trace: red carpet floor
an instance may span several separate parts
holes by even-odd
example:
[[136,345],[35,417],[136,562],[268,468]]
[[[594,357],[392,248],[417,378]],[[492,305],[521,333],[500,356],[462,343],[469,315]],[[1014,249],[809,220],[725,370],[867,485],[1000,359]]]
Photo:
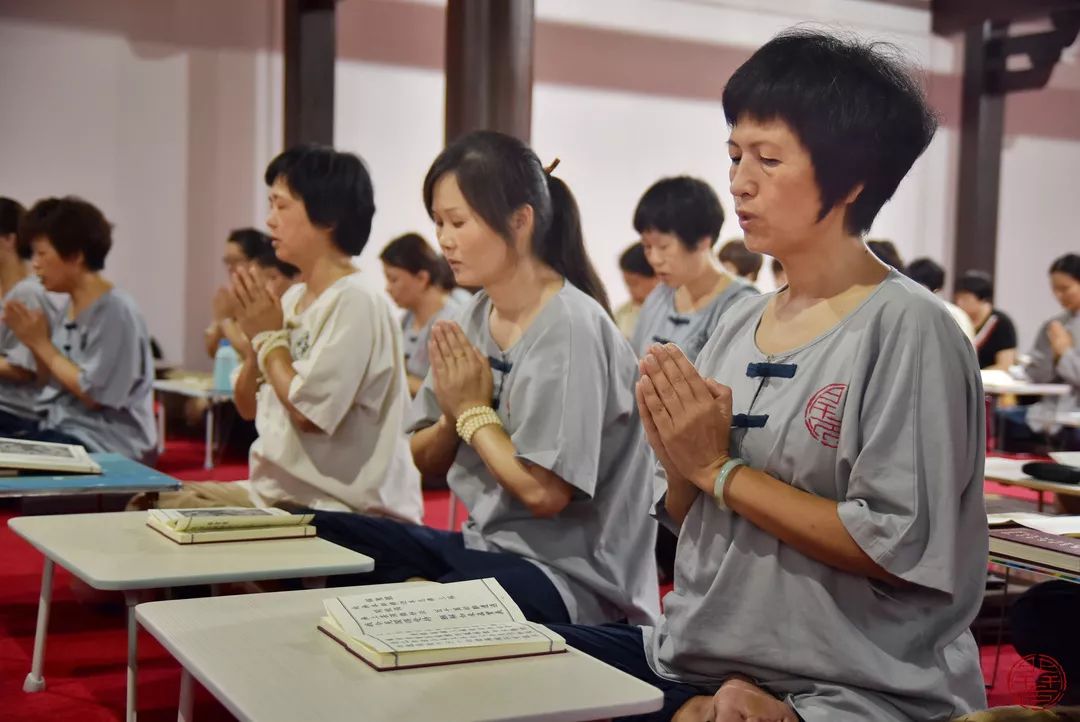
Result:
[[[30,668],[42,563],[41,555],[7,529],[7,520],[18,513],[15,504],[0,508],[0,708],[0,720],[6,722],[41,721],[115,722],[123,719],[126,671],[126,626],[122,602],[110,605],[80,603],[72,590],[70,574],[57,567],[45,660],[46,691],[34,694],[23,693],[21,684]],[[179,666],[149,634],[142,632],[139,639],[139,722],[161,722],[175,720],[179,688]],[[244,461],[226,460],[210,473],[202,469],[201,445],[195,442],[174,441],[158,465],[164,471],[186,480],[246,478]],[[1003,647],[996,688],[989,690],[991,706],[1014,703],[1004,685],[1010,668],[1019,659],[1011,647]],[[448,499],[446,491],[425,493],[426,520],[431,526],[447,527]],[[196,697],[196,719],[203,722],[234,719],[229,713],[201,688]],[[1002,486],[991,493],[1027,499],[1021,490]],[[986,646],[982,652],[986,674],[992,669],[994,649]]]

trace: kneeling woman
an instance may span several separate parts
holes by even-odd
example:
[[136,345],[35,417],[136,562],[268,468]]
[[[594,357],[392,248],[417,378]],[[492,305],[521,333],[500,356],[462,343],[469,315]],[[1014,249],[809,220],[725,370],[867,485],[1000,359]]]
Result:
[[725,313],[694,367],[674,344],[654,345],[644,357],[638,395],[645,430],[666,474],[658,515],[679,534],[674,584],[658,626],[644,629],[617,625],[593,628],[555,625],[569,643],[665,690],[666,709],[649,719],[710,720],[757,719],[788,722],[942,722],[986,705],[978,651],[969,628],[982,602],[988,542],[982,493],[984,441],[983,397],[975,352],[939,298],[875,259],[861,238],[933,135],[934,124],[918,86],[896,62],[873,46],[802,30],[783,34],[760,49],[731,77],[722,98],[730,129],[730,188],[749,249],[781,259],[789,284],[777,293],[744,299]]
[[648,516],[651,500],[651,471],[632,391],[637,372],[634,354],[609,315],[605,294],[585,251],[576,204],[565,184],[547,174],[534,153],[519,140],[493,132],[477,132],[456,141],[436,159],[424,182],[424,198],[444,253],[461,285],[484,288],[458,314],[461,324],[442,320],[434,326],[429,347],[433,369],[414,401],[412,450],[418,467],[426,474],[446,474],[450,487],[470,512],[461,534],[354,515],[320,513],[315,520],[320,536],[374,557],[375,570],[366,581],[391,582],[416,577],[442,581],[495,577],[533,621],[647,622],[658,613],[656,570],[652,558],[656,524]]

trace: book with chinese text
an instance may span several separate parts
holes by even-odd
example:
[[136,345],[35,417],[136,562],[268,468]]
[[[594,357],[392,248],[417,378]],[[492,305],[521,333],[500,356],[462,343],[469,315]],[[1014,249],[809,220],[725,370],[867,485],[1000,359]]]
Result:
[[0,438],[0,475],[15,475],[26,473],[102,474],[102,470],[81,445],[46,442],[7,438]]
[[327,615],[320,620],[318,628],[378,671],[557,653],[566,651],[565,639],[544,626],[527,621],[521,611],[494,578],[444,584],[411,584],[405,587],[323,600]]
[[227,507],[203,509],[148,509],[147,526],[177,543],[186,544],[305,537],[316,536],[316,529],[308,523],[314,516],[310,514],[292,514],[276,508],[258,508]]

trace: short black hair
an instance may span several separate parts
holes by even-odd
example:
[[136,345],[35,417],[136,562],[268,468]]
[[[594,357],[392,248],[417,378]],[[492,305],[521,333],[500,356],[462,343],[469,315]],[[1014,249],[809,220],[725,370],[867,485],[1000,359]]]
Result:
[[38,201],[23,217],[18,230],[20,242],[28,246],[36,239],[46,238],[63,260],[70,261],[81,253],[86,267],[90,271],[101,271],[104,267],[105,259],[112,245],[112,226],[97,207],[78,197],[68,196],[61,198],[52,197]]
[[718,253],[718,259],[722,262],[728,262],[735,266],[738,275],[742,277],[756,277],[763,264],[763,255],[752,251],[747,248],[744,241],[736,239],[724,244]]
[[711,186],[703,180],[687,176],[676,176],[662,179],[653,184],[640,199],[634,212],[633,225],[638,234],[650,231],[674,234],[687,250],[695,250],[702,238],[710,238],[710,246],[717,241],[724,219],[724,212],[717,195]]
[[240,247],[241,251],[248,261],[253,261],[265,253],[265,249],[270,248],[272,251],[272,241],[270,236],[254,228],[239,228],[231,231],[227,238],[227,242],[234,243]]
[[0,235],[5,235],[17,233],[20,220],[26,212],[24,207],[18,202],[13,199],[6,197],[0,197]]
[[363,161],[356,155],[317,145],[299,145],[285,151],[270,162],[263,177],[268,187],[281,177],[292,193],[303,201],[308,217],[314,225],[331,231],[334,244],[344,253],[355,256],[361,253],[369,238],[375,208],[372,181]]
[[272,268],[277,270],[288,278],[292,279],[297,277],[300,272],[299,268],[278,258],[275,251],[271,245],[264,249],[257,255],[251,259],[257,266],[264,268]]
[[885,239],[873,239],[866,242],[869,249],[877,258],[895,269],[900,270],[904,269],[904,264],[901,255],[893,242]]
[[903,271],[908,277],[934,292],[940,291],[944,287],[946,275],[943,267],[930,258],[924,257],[913,260]]
[[1050,268],[1049,273],[1059,272],[1069,275],[1076,281],[1080,281],[1080,255],[1069,253],[1055,259]]
[[992,277],[988,273],[981,271],[968,271],[961,276],[957,281],[954,291],[954,293],[966,292],[971,294],[981,301],[993,302],[994,290],[994,283]]
[[[7,197],[0,197],[0,236],[6,235],[17,234],[20,221],[26,213],[25,209],[19,202]],[[29,244],[16,240],[16,251],[21,258],[26,259],[30,257],[31,251]]]
[[759,122],[781,120],[793,131],[810,155],[821,197],[820,219],[862,183],[863,189],[846,211],[845,229],[856,236],[867,233],[882,206],[891,198],[904,176],[929,144],[936,129],[936,121],[919,84],[905,67],[898,49],[888,43],[870,42],[803,28],[784,31],[760,48],[731,76],[723,92],[722,103],[728,125],[733,127],[745,117]]
[[650,278],[655,276],[655,271],[651,265],[647,260],[642,242],[636,242],[627,248],[621,255],[619,261],[620,270],[627,272]]

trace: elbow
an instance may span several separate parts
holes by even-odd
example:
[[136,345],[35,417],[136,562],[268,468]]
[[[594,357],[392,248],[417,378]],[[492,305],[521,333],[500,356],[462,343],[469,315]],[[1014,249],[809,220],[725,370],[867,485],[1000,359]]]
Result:
[[521,499],[534,517],[545,519],[554,517],[563,511],[570,502],[572,494],[569,487],[554,489],[547,488],[539,489]]
[[298,412],[292,411],[290,415],[294,424],[299,431],[306,433],[321,433],[322,429],[309,419]]

